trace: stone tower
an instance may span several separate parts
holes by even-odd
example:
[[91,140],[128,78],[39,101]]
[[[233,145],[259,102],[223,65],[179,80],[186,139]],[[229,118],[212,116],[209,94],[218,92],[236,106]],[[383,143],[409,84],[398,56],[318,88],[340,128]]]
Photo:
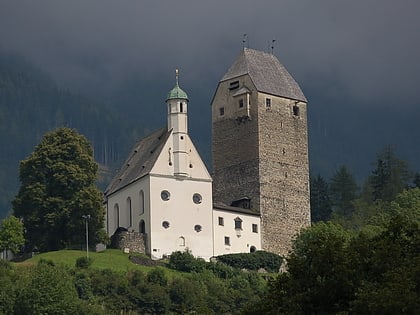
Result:
[[302,228],[310,225],[309,185],[307,117],[307,101],[298,84],[273,54],[245,48],[241,53],[219,83],[212,102],[212,132],[213,190],[214,201],[241,207],[248,207],[260,212],[262,248],[285,256],[290,249],[292,239]]

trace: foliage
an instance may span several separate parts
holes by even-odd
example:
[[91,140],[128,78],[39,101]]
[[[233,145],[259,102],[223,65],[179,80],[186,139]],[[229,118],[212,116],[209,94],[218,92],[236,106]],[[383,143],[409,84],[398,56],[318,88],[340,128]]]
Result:
[[366,226],[356,234],[348,231],[339,225],[331,223],[319,223],[303,231],[294,243],[294,250],[287,259],[288,272],[280,274],[270,285],[260,304],[245,310],[245,314],[261,313],[266,314],[415,314],[420,306],[420,293],[418,289],[420,270],[420,218],[417,206],[420,199],[420,190],[416,188],[398,195],[386,220],[377,220],[375,225]]
[[251,253],[242,253],[222,255],[217,257],[217,260],[229,266],[240,269],[254,270],[258,270],[262,268],[269,272],[278,272],[282,262],[282,258],[276,254],[264,251],[258,251]]
[[336,171],[330,181],[330,197],[333,208],[335,215],[336,215],[348,218],[350,217],[354,210],[354,206],[353,202],[357,197],[357,192],[358,188],[354,178],[345,166],[341,166],[338,171]]
[[19,314],[77,314],[79,307],[78,296],[70,275],[67,270],[61,267],[44,264],[40,264],[31,268],[29,284],[16,296],[15,312]]
[[77,258],[75,266],[78,268],[81,268],[86,269],[90,267],[92,263],[92,258],[90,257],[82,256],[78,258]]
[[2,221],[1,220],[0,227],[0,252],[4,250],[9,250],[13,252],[13,253],[17,253],[25,243],[24,234],[24,230],[23,223],[19,219],[14,216],[10,216]]
[[392,201],[397,195],[405,189],[408,188],[411,176],[406,162],[400,159],[396,156],[395,151],[390,145],[382,150],[377,156],[375,163],[375,168],[368,180],[373,190],[372,195],[373,200]]
[[14,214],[23,218],[26,231],[27,241],[30,248],[38,247],[42,251],[62,249],[72,244],[81,244],[84,240],[85,223],[81,216],[90,215],[89,230],[91,242],[99,242],[98,233],[103,227],[104,210],[102,206],[102,194],[95,186],[98,165],[94,161],[92,155],[92,149],[86,138],[79,134],[75,130],[67,128],[60,128],[52,132],[47,133],[31,155],[20,163],[20,176],[21,186],[18,194],[13,202]]
[[182,251],[177,251],[172,253],[169,260],[168,267],[175,270],[186,272],[200,272],[204,270],[207,263],[202,259],[195,258],[189,251],[180,252]]
[[327,221],[330,217],[332,212],[332,208],[330,199],[329,194],[329,185],[321,175],[316,176],[315,178],[311,177],[310,180],[310,199],[311,217],[311,221],[314,222],[323,221]]

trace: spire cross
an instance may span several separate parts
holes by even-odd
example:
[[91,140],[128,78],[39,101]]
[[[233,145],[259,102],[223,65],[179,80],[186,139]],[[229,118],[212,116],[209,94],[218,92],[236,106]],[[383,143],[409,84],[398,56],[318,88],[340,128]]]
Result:
[[179,70],[177,69],[175,70],[176,80],[176,84],[178,87],[179,83]]

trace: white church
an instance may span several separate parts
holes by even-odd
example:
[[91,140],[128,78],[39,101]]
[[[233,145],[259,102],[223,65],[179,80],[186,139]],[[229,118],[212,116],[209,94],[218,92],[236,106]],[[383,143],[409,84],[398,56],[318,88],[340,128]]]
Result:
[[[107,234],[111,237],[119,227],[143,236],[145,252],[153,259],[161,259],[176,251],[189,250],[195,256],[208,260],[214,256],[235,253],[247,253],[262,249],[261,224],[261,216],[260,211],[252,209],[243,203],[231,204],[215,203],[213,197],[212,178],[191,139],[188,132],[188,111],[189,101],[187,93],[179,86],[177,70],[175,87],[166,96],[167,118],[167,126],[154,132],[137,142],[126,160],[105,191],[106,223]],[[269,55],[261,52],[261,56]]]

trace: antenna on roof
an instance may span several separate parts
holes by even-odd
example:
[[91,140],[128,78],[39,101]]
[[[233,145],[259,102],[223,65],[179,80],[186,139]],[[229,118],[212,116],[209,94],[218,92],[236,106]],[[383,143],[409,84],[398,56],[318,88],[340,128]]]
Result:
[[276,40],[274,38],[271,42],[271,54],[274,54],[274,44]]
[[[243,49],[248,45],[246,45],[248,41],[248,36],[245,32],[245,34],[243,34],[243,39],[242,41],[243,45]],[[248,46],[247,48],[249,48]]]

